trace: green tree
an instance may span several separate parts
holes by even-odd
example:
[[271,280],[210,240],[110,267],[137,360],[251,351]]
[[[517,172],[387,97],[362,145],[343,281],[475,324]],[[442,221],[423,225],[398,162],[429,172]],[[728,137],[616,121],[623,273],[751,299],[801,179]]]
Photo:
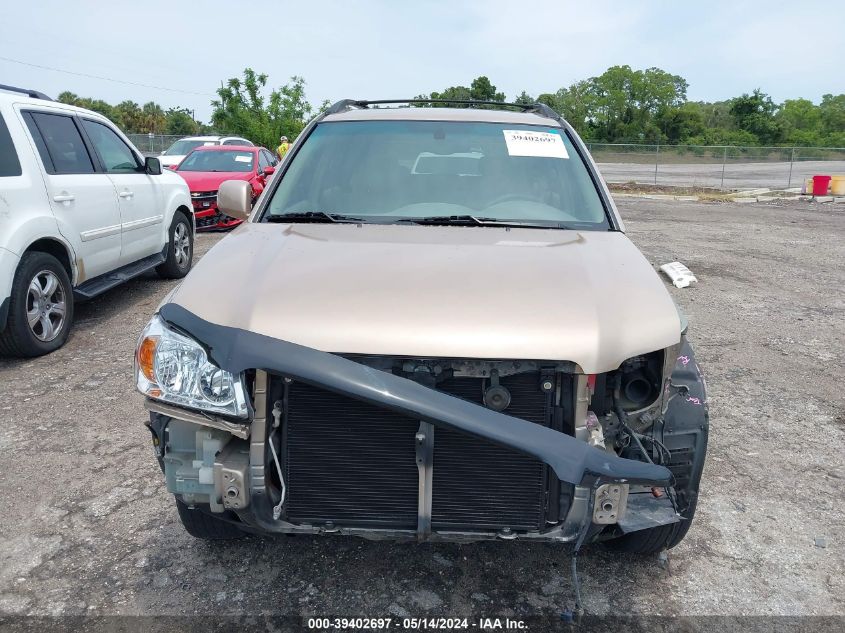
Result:
[[80,97],[73,93],[68,91],[61,92],[56,99],[60,102],[95,111],[115,122],[119,127],[123,127],[123,122],[119,114],[115,112],[113,107],[103,100],[96,100],[85,97]]
[[114,109],[115,113],[120,117],[122,129],[127,133],[139,133],[143,131],[143,115],[140,107],[137,103],[127,100],[118,104]]
[[656,122],[662,134],[669,143],[677,143],[686,142],[692,137],[698,136],[704,132],[705,127],[701,111],[695,104],[686,103],[680,106],[675,106],[662,109],[656,116]]
[[820,108],[807,99],[785,100],[778,110],[775,117],[779,122],[783,130],[783,140],[790,144],[797,145],[817,145],[822,143],[821,116]]
[[[420,98],[425,99],[431,98],[437,100],[464,101],[473,99],[469,87],[461,86],[454,86],[448,88],[441,92],[433,92],[429,95],[420,95]],[[432,104],[436,107],[465,107],[461,105],[439,104]]]
[[661,133],[656,121],[657,116],[664,110],[682,105],[686,100],[687,82],[681,77],[656,68],[634,71],[629,65],[611,67],[601,75],[590,79],[588,91],[592,94],[593,106],[588,116],[595,135],[598,139],[613,141],[635,139],[660,141]]
[[585,80],[574,83],[568,88],[562,88],[554,93],[545,93],[540,95],[537,100],[548,105],[570,123],[580,135],[586,138],[593,138],[592,129],[588,124],[594,112],[596,99],[590,82]]
[[738,129],[754,135],[762,144],[772,144],[780,142],[783,136],[783,124],[774,117],[778,108],[771,98],[759,89],[755,89],[752,94],[744,94],[731,100],[730,113]]
[[166,118],[165,129],[167,134],[183,136],[196,135],[199,131],[199,127],[192,117],[189,110],[178,108],[172,108],[166,112]]
[[486,76],[480,76],[473,80],[470,87],[470,98],[474,100],[483,101],[505,102],[505,93],[497,92],[496,88]]
[[268,78],[267,74],[259,74],[247,67],[244,71],[243,79],[231,78],[217,92],[219,99],[212,101],[213,112],[212,119],[214,126],[222,132],[241,135],[259,144],[269,147],[276,147],[280,136],[284,134],[292,140],[301,132],[312,109],[305,97],[305,81],[300,77],[294,76],[288,84],[271,92],[268,101],[262,94],[266,87]]
[[164,133],[166,121],[166,117],[164,111],[160,105],[154,102],[148,102],[141,107],[141,128],[140,132],[144,132],[158,134]]
[[[822,129],[822,133],[829,137],[828,144],[834,146],[842,146],[845,142],[841,139],[845,139],[845,94],[834,95],[830,94],[825,94],[822,98],[819,108]],[[832,139],[839,139],[835,141]]]
[[536,103],[537,100],[530,96],[527,92],[523,90],[521,94],[514,99],[514,103],[520,104],[524,104],[528,105]]
[[[505,102],[505,93],[497,92],[496,88],[486,76],[480,76],[472,81],[470,87],[462,86],[453,86],[446,89],[441,92],[434,91],[429,94],[421,94],[414,98],[419,99],[430,99],[456,101],[466,101],[470,100],[483,101],[492,101]],[[450,104],[431,104],[435,107],[467,107],[466,105],[460,104]]]
[[734,120],[730,113],[731,101],[720,101],[718,102],[688,102],[689,105],[699,110],[706,128],[734,129]]
[[271,126],[274,132],[274,145],[283,134],[290,139],[296,138],[304,127],[312,112],[312,107],[306,98],[305,87],[305,80],[298,76],[293,76],[288,84],[271,94],[269,111],[272,122]]

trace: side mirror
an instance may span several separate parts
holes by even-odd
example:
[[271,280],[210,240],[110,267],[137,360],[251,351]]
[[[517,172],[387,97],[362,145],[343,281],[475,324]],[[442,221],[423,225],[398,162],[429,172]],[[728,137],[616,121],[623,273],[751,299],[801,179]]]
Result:
[[271,166],[269,166],[264,168],[263,173],[265,176],[269,176],[275,173],[275,167]]
[[248,219],[252,209],[252,188],[247,181],[239,180],[229,180],[223,182],[219,188],[217,196],[217,202],[218,210],[226,215],[238,219],[244,220]]
[[161,151],[159,155],[164,155],[166,154],[166,150],[162,150],[164,151]]
[[145,172],[150,175],[162,175],[162,170],[161,165],[159,159],[155,157],[146,157],[144,165]]

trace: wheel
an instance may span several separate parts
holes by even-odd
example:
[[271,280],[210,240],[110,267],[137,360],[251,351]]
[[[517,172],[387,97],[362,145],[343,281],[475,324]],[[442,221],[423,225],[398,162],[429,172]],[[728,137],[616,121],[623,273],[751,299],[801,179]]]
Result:
[[8,318],[5,330],[0,333],[0,353],[11,356],[34,357],[49,353],[59,348],[66,342],[73,319],[74,308],[71,282],[67,272],[59,261],[51,255],[43,252],[28,252],[23,255],[17,268],[12,284]]
[[193,236],[189,219],[182,212],[177,212],[174,216],[170,229],[166,258],[165,262],[156,267],[156,271],[160,277],[168,279],[177,279],[182,278],[190,271],[193,253]]
[[191,509],[184,503],[177,499],[176,504],[179,517],[186,531],[195,538],[207,540],[230,540],[243,537],[244,533],[235,525],[214,517],[198,509]]

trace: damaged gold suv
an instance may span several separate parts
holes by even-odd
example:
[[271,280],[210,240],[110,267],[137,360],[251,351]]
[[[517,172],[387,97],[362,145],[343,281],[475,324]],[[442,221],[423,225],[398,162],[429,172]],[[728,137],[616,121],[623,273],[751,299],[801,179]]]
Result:
[[545,105],[362,101],[344,100],[309,123],[252,210],[248,182],[224,182],[217,197],[222,212],[248,221],[212,248],[176,290],[167,297],[140,337],[136,357],[136,385],[145,396],[155,451],[187,532],[199,538],[231,538],[247,532],[337,534],[376,538],[435,540],[513,539],[570,543],[576,552],[586,542],[609,541],[628,551],[647,553],[675,546],[686,534],[694,514],[707,443],[708,420],[704,382],[685,336],[686,324],[654,270],[626,236],[619,214],[583,142],[566,122]]

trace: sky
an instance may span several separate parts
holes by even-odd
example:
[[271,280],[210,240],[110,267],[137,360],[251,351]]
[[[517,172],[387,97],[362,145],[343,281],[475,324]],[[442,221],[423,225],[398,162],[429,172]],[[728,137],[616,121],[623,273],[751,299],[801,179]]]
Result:
[[269,75],[268,87],[282,86],[293,74],[305,77],[310,102],[347,98],[405,98],[457,85],[469,85],[473,78],[484,74],[511,99],[524,90],[534,97],[600,74],[610,66],[626,64],[636,69],[658,67],[687,79],[689,100],[720,101],[760,87],[776,101],[804,97],[818,103],[824,93],[845,93],[845,39],[827,28],[830,18],[843,19],[840,0],[779,3],[753,0],[690,2],[615,0],[523,2],[512,0],[323,0],[319,2],[183,0],[40,1],[0,0],[0,83],[36,89],[54,97],[65,90],[115,103],[125,100],[191,108],[198,119],[208,122],[215,91],[226,78],[240,76],[245,66]]

